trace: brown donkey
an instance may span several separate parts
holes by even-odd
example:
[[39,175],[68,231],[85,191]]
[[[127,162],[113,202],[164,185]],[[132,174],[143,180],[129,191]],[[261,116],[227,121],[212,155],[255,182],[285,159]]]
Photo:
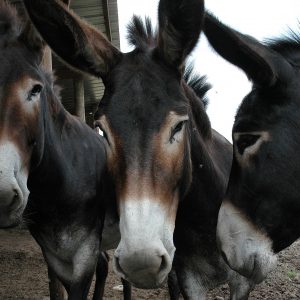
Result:
[[103,139],[90,128],[68,113],[62,106],[51,74],[46,71],[42,63],[45,47],[29,25],[23,26],[14,8],[1,1],[0,6],[0,161],[0,227],[5,228],[15,225],[20,221],[23,212],[31,233],[39,244],[49,267],[63,283],[69,294],[69,299],[85,299],[96,266],[104,216],[102,176],[106,165],[106,153]]

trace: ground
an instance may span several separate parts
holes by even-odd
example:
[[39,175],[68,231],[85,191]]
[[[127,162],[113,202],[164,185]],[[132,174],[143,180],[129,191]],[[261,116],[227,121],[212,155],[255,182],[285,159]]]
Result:
[[[46,267],[38,246],[32,239],[27,231],[21,230],[0,230],[0,300],[47,300],[49,299]],[[279,255],[279,262],[278,266],[263,283],[256,287],[250,296],[250,300],[258,299],[273,300],[300,300],[300,240]],[[104,300],[113,300],[122,299],[122,294],[117,288],[121,281],[111,271],[107,282]],[[157,300],[168,299],[168,294],[166,288],[162,288],[157,290],[142,290],[134,289],[133,294],[133,299],[153,299]],[[228,299],[228,290],[225,285],[209,293],[208,300],[224,300]]]

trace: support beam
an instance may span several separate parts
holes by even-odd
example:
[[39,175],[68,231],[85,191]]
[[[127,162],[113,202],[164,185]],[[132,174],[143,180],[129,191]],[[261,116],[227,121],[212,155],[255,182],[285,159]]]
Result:
[[107,37],[109,41],[112,41],[112,36],[110,22],[110,14],[109,9],[108,0],[102,0],[103,9],[105,25],[106,33]]
[[46,46],[44,50],[43,58],[42,60],[42,64],[46,70],[49,70],[47,71],[52,72],[52,56],[50,47]]
[[75,111],[75,115],[79,117],[81,121],[85,122],[85,110],[84,91],[84,82],[83,78],[77,78],[79,79],[74,79],[74,85]]

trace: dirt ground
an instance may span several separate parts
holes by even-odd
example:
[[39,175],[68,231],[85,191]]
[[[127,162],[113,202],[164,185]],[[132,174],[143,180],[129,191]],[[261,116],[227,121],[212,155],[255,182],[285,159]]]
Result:
[[[27,231],[21,230],[0,230],[0,300],[49,300],[47,271],[39,248]],[[269,275],[269,277],[252,292],[250,299],[282,300],[300,300],[300,240],[279,255],[279,263],[277,269]],[[157,290],[143,290],[133,289],[133,299],[157,299],[155,300],[169,299],[166,288],[162,288]],[[110,300],[122,299],[122,292],[117,289],[121,282],[111,271],[107,282],[105,294],[105,299]],[[229,299],[227,286],[223,286],[210,292],[208,300],[224,300]]]

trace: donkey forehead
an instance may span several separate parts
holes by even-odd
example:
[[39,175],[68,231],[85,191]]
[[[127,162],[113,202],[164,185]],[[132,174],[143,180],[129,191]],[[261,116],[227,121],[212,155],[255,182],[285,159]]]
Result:
[[171,112],[178,116],[187,114],[187,105],[183,102],[179,102],[164,94],[163,97],[159,97],[146,93],[135,94],[130,91],[128,92],[114,97],[109,106],[104,108],[104,113],[109,121],[114,130],[120,132],[124,130],[137,133],[138,132],[149,133],[157,131],[165,122],[165,121]]
[[11,47],[8,49],[0,49],[0,85],[2,85],[15,81],[24,76],[24,74],[38,80],[41,80],[42,76],[41,70],[39,69],[37,60],[27,49],[20,47]]
[[272,101],[275,97],[279,96],[271,92],[270,93],[258,91],[255,90],[251,92],[245,97],[238,110],[233,128],[233,131],[237,131],[244,132],[249,131],[264,130],[272,128],[278,121],[278,116],[282,114],[282,104],[273,104]]
[[133,93],[145,92],[146,91],[158,94],[162,94],[167,92],[171,93],[175,89],[179,87],[179,81],[180,77],[178,72],[168,66],[150,51],[145,51],[135,50],[135,51],[125,54],[122,60],[118,65],[113,72],[112,80],[114,81],[114,85],[119,89],[121,89],[125,86],[129,86]]
[[[182,114],[187,114],[187,101],[180,84],[179,75],[157,60],[153,59],[149,53],[137,53],[133,52],[124,56],[122,61],[112,73],[109,86],[107,88],[108,92],[101,102],[100,107],[102,106],[105,112],[111,120],[116,119],[125,123],[134,119],[137,122],[147,121],[152,126],[154,122],[161,123],[169,111],[178,111]],[[114,86],[110,92],[110,85]]]

